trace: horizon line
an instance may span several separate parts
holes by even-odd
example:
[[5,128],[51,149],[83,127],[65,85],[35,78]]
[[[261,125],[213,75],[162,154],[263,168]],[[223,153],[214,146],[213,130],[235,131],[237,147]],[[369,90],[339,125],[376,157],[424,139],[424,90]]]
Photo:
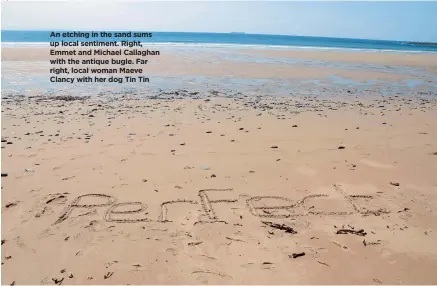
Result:
[[236,32],[237,31],[225,32],[214,32],[176,31],[157,31],[135,30],[83,30],[65,29],[47,30],[43,29],[39,30],[15,29],[1,29],[1,32],[6,31],[17,31],[40,32],[54,32],[58,31],[83,32],[90,32],[94,31],[99,32],[105,31],[112,32],[139,32],[162,33],[185,33],[198,34],[202,33],[213,34],[229,34],[252,35],[257,35],[280,36],[299,37],[320,38],[341,39],[364,40],[376,41],[397,42],[417,43],[420,44],[422,43],[427,44],[437,44],[437,41],[427,41],[405,40],[394,40],[382,39],[360,38],[348,38],[344,37],[322,36],[299,35],[289,34],[278,34],[258,33]]

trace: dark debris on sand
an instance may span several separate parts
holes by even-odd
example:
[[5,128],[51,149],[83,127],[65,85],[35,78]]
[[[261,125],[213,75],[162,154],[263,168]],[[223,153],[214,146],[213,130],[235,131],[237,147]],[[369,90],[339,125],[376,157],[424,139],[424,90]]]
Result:
[[291,227],[284,224],[278,224],[270,222],[262,222],[263,224],[276,229],[283,230],[287,233],[296,234],[297,234],[297,231],[296,231]]
[[302,256],[305,256],[305,252],[302,252],[298,253],[294,253],[288,256],[291,258],[295,259]]
[[336,234],[353,234],[361,236],[364,236],[368,234],[362,229],[358,230],[348,229],[340,229],[338,230],[337,230]]

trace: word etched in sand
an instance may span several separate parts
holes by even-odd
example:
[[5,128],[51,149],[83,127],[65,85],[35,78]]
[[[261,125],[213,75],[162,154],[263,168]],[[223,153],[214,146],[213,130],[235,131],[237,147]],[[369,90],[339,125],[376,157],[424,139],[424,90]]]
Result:
[[[335,190],[343,197],[350,206],[350,211],[329,211],[329,212],[317,210],[314,206],[309,206],[309,201],[320,198],[326,198],[330,196],[326,194],[314,194],[306,196],[299,200],[294,201],[288,198],[277,196],[249,196],[245,197],[245,201],[246,207],[252,215],[262,218],[287,218],[299,216],[316,215],[349,215],[358,214],[367,215],[372,214],[377,215],[389,213],[390,211],[380,208],[376,210],[369,210],[363,207],[359,207],[356,202],[362,200],[371,200],[374,196],[364,195],[347,195],[339,186],[334,185]],[[145,212],[148,206],[141,202],[118,202],[115,197],[103,194],[86,194],[77,197],[67,206],[54,224],[60,223],[66,220],[74,210],[73,209],[107,207],[103,219],[108,222],[126,223],[147,222],[152,222],[147,217],[141,218],[132,218],[132,214]],[[171,205],[179,204],[192,205],[198,205],[200,202],[202,214],[209,220],[198,222],[220,222],[219,218],[216,213],[213,205],[221,203],[238,203],[239,199],[231,198],[212,200],[209,195],[214,193],[219,194],[231,194],[233,189],[207,189],[198,191],[199,201],[183,199],[161,202],[161,211],[157,221],[160,222],[172,222],[169,219],[169,209]],[[102,203],[96,204],[87,204],[81,203],[83,200],[90,197],[102,199]],[[301,213],[295,211],[299,209]]]

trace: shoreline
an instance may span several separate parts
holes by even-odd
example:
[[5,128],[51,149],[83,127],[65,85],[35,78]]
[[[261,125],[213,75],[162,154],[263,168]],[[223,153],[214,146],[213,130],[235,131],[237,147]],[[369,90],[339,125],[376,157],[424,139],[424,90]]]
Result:
[[[422,50],[404,50],[382,49],[351,48],[337,47],[309,46],[278,45],[248,44],[235,44],[213,43],[190,43],[168,42],[141,42],[142,46],[173,47],[196,47],[206,49],[212,48],[213,49],[221,48],[236,49],[241,49],[250,48],[254,50],[262,50],[267,49],[274,50],[299,51],[303,50],[314,51],[331,51],[346,52],[379,53],[408,54],[437,54],[437,51]],[[1,48],[30,47],[45,48],[50,47],[49,42],[1,42]]]
[[[328,52],[253,50],[243,50],[221,49],[216,50],[166,49],[162,48],[159,56],[144,57],[134,56],[78,56],[79,60],[86,60],[87,65],[65,65],[69,71],[90,68],[100,68],[112,71],[120,66],[110,64],[114,62],[135,63],[123,65],[128,70],[141,70],[150,81],[147,85],[131,84],[113,85],[112,87],[118,90],[125,88],[137,90],[141,92],[153,89],[182,89],[186,88],[202,90],[209,89],[234,89],[244,92],[248,92],[291,94],[332,94],[337,92],[346,95],[398,95],[411,96],[425,94],[433,95],[437,93],[437,55],[413,54],[405,55],[397,54]],[[30,93],[33,89],[66,90],[89,92],[98,86],[92,84],[63,86],[49,83],[50,73],[54,66],[49,63],[54,57],[49,54],[50,48],[2,48],[3,76],[4,90],[11,91],[15,88],[21,91],[26,90]],[[64,77],[78,77],[84,74],[68,74]],[[126,75],[117,73],[113,76],[121,77]],[[72,49],[63,49],[59,51],[72,51]],[[110,87],[100,86],[105,89]]]

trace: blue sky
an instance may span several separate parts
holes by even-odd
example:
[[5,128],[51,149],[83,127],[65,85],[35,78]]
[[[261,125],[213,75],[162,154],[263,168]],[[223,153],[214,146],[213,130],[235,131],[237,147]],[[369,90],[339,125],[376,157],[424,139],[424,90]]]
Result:
[[123,1],[111,2],[95,1],[81,2],[75,1],[53,2],[21,2],[11,0],[7,2],[2,2],[2,29],[16,29],[49,30],[56,29],[79,30],[130,30],[163,31],[222,32],[236,31],[250,33],[340,37],[394,40],[427,41],[437,42],[437,2],[392,2],[330,2],[326,1],[316,2],[270,2],[265,1],[249,2],[238,1],[228,2],[187,2],[183,1],[169,2]]

